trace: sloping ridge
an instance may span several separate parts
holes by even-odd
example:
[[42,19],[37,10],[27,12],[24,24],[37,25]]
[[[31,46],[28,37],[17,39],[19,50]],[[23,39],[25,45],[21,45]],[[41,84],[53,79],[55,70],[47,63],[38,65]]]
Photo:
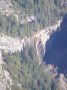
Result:
[[[46,28],[45,30],[41,30],[36,33],[36,34],[31,37],[28,38],[26,37],[22,39],[18,38],[20,37],[15,38],[8,36],[3,33],[0,34],[0,64],[1,69],[0,70],[2,75],[4,76],[5,74],[4,82],[2,79],[4,87],[2,86],[1,85],[2,89],[3,90],[5,90],[6,86],[5,86],[6,84],[10,90],[10,86],[8,85],[7,85],[7,81],[9,78],[10,84],[10,85],[14,84],[12,83],[12,79],[11,79],[8,71],[4,70],[4,73],[2,73],[2,64],[4,63],[2,57],[2,52],[1,52],[3,49],[6,53],[10,52],[8,53],[14,53],[18,51],[21,52],[19,51],[23,50],[23,48],[26,44],[30,45],[31,44],[35,44],[35,47],[37,51],[37,53],[39,57],[39,64],[43,63],[42,62],[42,58],[45,52],[45,50],[44,50],[46,42],[49,38],[52,33],[57,30],[57,29],[60,25],[61,24],[61,20],[57,22],[56,25],[54,25],[51,27]],[[1,81],[0,83],[2,83]]]
[[51,27],[46,28],[45,30],[41,30],[36,33],[36,34],[31,37],[28,38],[26,37],[22,39],[18,38],[20,37],[15,38],[8,36],[3,33],[0,34],[0,50],[5,50],[7,52],[13,52],[20,51],[24,48],[22,47],[26,45],[26,44],[30,44],[33,39],[34,41],[37,40],[36,44],[36,48],[38,44],[40,39],[41,39],[41,41],[44,49],[46,41],[48,40],[51,34],[55,31],[56,31],[56,30],[60,25],[61,21],[58,21],[56,25],[54,25]]

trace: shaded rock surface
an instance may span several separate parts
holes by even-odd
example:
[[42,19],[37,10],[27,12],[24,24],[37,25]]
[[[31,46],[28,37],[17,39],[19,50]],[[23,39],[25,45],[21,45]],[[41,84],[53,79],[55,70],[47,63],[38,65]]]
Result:
[[47,41],[46,46],[46,51],[44,56],[44,60],[48,65],[49,63],[54,65],[58,67],[59,74],[60,72],[63,73],[67,73],[67,15],[65,15],[63,19],[63,21],[58,31],[57,31],[51,35],[49,40]]

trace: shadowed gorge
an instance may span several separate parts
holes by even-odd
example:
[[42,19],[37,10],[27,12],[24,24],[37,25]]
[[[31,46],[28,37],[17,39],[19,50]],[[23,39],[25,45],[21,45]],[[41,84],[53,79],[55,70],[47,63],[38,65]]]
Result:
[[65,15],[61,24],[60,28],[57,29],[60,29],[51,35],[49,40],[47,41],[46,46],[46,51],[44,57],[44,61],[48,64],[52,64],[58,67],[58,72],[63,73],[67,73],[67,15]]

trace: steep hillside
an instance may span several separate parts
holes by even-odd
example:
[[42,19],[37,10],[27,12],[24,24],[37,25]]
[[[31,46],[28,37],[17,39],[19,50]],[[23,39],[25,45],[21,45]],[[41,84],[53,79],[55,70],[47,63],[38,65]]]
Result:
[[[61,32],[64,30],[60,31],[62,29],[57,29],[60,27],[62,28],[61,25],[63,18],[67,13],[67,0],[0,0],[0,90],[67,90],[67,78],[66,80],[67,74],[58,74],[58,71],[56,67],[53,63],[49,62],[51,63],[46,64],[48,59],[50,60],[52,55],[52,50],[51,45],[49,41],[53,35],[57,32]],[[48,58],[47,58],[43,56],[47,54],[47,50],[48,52],[50,48],[51,52],[50,50],[50,56],[48,53]],[[55,53],[54,55],[53,53],[53,57],[57,54]],[[64,45],[62,44],[63,45],[58,44],[61,45],[58,47],[61,48],[60,46]],[[58,40],[59,40],[59,36],[58,35]],[[46,44],[49,42],[49,45]],[[66,52],[67,48],[64,52]],[[59,43],[61,41],[57,42]],[[63,57],[62,53],[60,56],[62,55]],[[63,41],[63,36],[62,39]],[[65,40],[66,42],[66,37]],[[44,57],[44,61],[43,60]]]
[[[22,89],[27,90],[25,89],[29,90],[33,90],[34,86],[36,88],[34,89],[42,90],[43,87],[46,90],[51,88],[51,89],[53,88],[54,90],[56,83],[54,80],[54,76],[55,77],[53,72],[54,68],[55,67],[51,68],[50,68],[51,66],[46,67],[45,63],[43,66],[42,62],[43,56],[45,52],[44,50],[46,41],[47,41],[52,33],[56,31],[56,30],[60,25],[61,21],[58,21],[57,24],[47,28],[45,30],[39,31],[38,30],[37,34],[34,34],[34,36],[27,38],[26,36],[24,39],[20,39],[19,37],[16,38],[8,36],[2,33],[1,35],[0,33],[0,47],[2,60],[1,63],[2,63],[1,68],[2,68],[6,71],[3,73],[2,74],[3,70],[1,70],[1,75],[6,75],[4,79],[2,79],[2,81],[6,79],[7,80],[6,83],[4,82],[1,84],[4,85],[5,83],[6,86],[4,87],[0,86],[6,90],[6,88],[13,90],[18,88],[18,90],[24,90]],[[45,84],[44,80],[47,80],[46,83],[47,86],[45,86]],[[11,83],[9,84],[8,85],[8,80]],[[36,83],[36,87],[35,85],[34,83]],[[46,76],[47,78],[47,79],[45,78]],[[50,81],[48,80],[49,78],[50,80]],[[41,75],[43,74],[44,76]],[[50,79],[49,77],[50,74]],[[45,35],[45,39],[44,37]],[[38,74],[39,72],[39,76]],[[32,85],[31,83],[32,81]],[[54,86],[51,86],[52,85]]]
[[3,32],[7,34],[15,37],[19,36],[23,38],[24,36],[28,36],[27,37],[31,36],[36,32],[45,28],[46,27],[54,24],[57,23],[57,20],[60,20],[64,15],[65,14],[67,13],[67,1],[65,0],[58,0],[60,1],[53,0],[49,1],[51,0],[44,0],[46,1],[42,0],[0,0],[0,5],[1,3],[0,8],[0,32]]

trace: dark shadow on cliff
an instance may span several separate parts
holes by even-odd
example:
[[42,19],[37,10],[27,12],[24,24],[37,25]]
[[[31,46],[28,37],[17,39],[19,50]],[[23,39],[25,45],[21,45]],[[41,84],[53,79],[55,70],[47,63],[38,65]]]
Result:
[[67,73],[67,15],[65,15],[62,22],[60,27],[58,31],[57,31],[51,35],[49,40],[47,41],[46,46],[46,52],[44,56],[44,60],[46,63],[47,64],[52,64],[58,67],[58,72],[61,73]]

